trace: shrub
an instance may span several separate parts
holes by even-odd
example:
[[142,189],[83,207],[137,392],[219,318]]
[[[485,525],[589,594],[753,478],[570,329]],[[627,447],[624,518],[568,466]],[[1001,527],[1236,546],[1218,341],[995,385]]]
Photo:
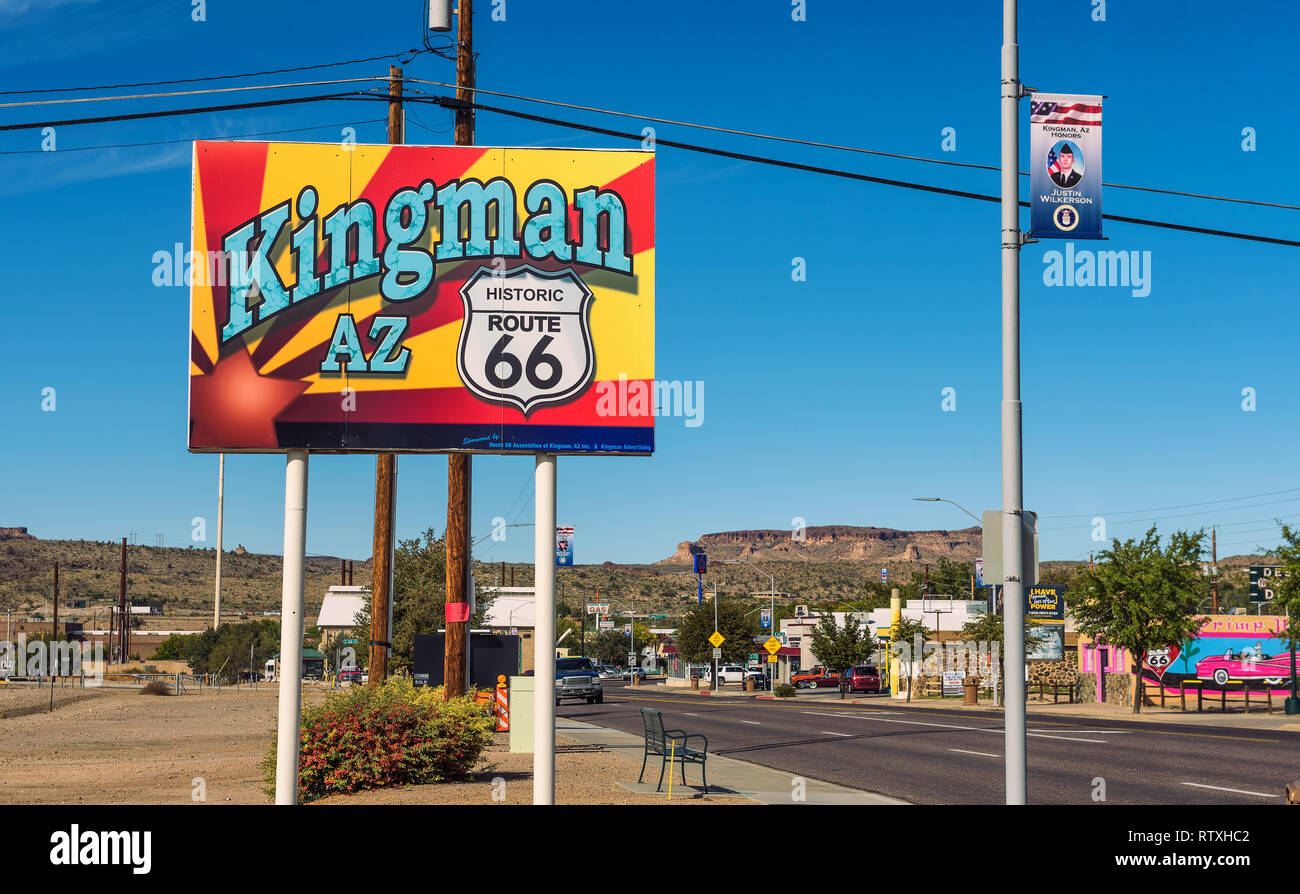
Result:
[[796,693],[795,688],[789,684],[780,684],[774,688],[773,693],[774,697],[781,698],[787,698],[794,697]]
[[[390,678],[381,686],[361,686],[333,693],[318,707],[304,709],[302,719],[298,799],[303,803],[332,793],[348,793],[390,786],[430,783],[464,778],[477,762],[484,748],[492,741],[494,723],[490,713],[467,697],[444,701],[442,689],[416,688],[406,679]],[[275,767],[275,743],[262,764],[267,794],[274,793]]]
[[141,690],[141,694],[166,696],[171,694],[170,688],[165,682],[158,680],[152,680],[145,684]]

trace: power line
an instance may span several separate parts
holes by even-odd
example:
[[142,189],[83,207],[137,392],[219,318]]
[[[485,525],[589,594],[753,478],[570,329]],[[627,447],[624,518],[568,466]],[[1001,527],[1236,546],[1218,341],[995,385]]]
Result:
[[0,156],[25,154],[44,155],[53,155],[70,152],[110,149],[135,148],[182,143],[189,143],[199,139],[229,140],[303,132],[327,128],[382,123],[387,119],[366,119],[359,121],[352,121],[315,125],[307,127],[204,138],[200,138],[151,141],[134,143],[98,145],[81,147],[61,148],[55,153],[40,149],[0,151]]
[[0,91],[0,95],[28,95],[96,90],[110,90],[140,87],[163,86],[185,83],[197,83],[218,80],[227,80],[350,65],[396,58],[405,65],[417,56],[431,51],[423,48],[414,48],[406,51],[357,59],[246,73],[120,84],[107,85]]
[[[837,169],[687,143],[656,138],[656,145],[825,175],[995,203],[1002,201],[997,196],[851,172]],[[467,106],[477,110],[629,140],[642,141],[644,135],[631,133],[472,102],[463,102],[447,97],[407,95],[406,101],[436,104],[449,108]],[[1119,222],[1300,248],[1300,241],[1113,214],[1102,214],[1103,219]],[[1030,202],[1020,201],[1019,207],[1030,207]]]
[[229,111],[332,100],[359,99],[381,99],[381,97],[354,91],[274,100],[263,100],[243,103],[123,114],[42,122],[0,125],[0,131],[11,131],[52,127],[69,126],[189,115],[223,111]]
[[1101,516],[1106,516],[1110,517],[1133,514],[1141,515],[1147,513],[1212,505],[1262,498],[1300,492],[1300,488],[1292,488],[1270,492],[1233,498],[1142,509],[1110,512],[1102,512],[1084,513],[1069,515],[1040,515],[1039,518],[1050,519],[1087,518]]
[[[475,92],[517,100],[627,118],[778,142],[948,166],[993,171],[1001,171],[998,166],[947,160],[788,137],[625,112],[477,88],[466,88]],[[1219,201],[1273,207],[1291,210],[1300,210],[1300,206],[1281,203],[1195,193],[1159,188],[1104,182],[1103,186]],[[454,89],[455,85],[420,78],[406,78],[411,82]],[[1029,171],[1017,171],[1022,176],[1031,176]]]
[[0,104],[0,108],[13,108],[65,104],[144,99],[169,98],[235,92],[240,92],[315,86],[323,86],[350,83],[379,81],[388,82],[390,78],[375,76],[302,82],[206,88],[193,90],[142,94],[132,94],[29,101]]
[[[853,180],[989,202],[1001,202],[996,196],[859,173],[664,139],[655,139],[658,145],[722,157]],[[214,106],[155,111],[52,121],[0,125],[0,132],[9,131],[178,116],[331,100],[367,100],[388,102],[388,96],[354,90],[349,92]],[[431,104],[453,109],[466,107],[497,114],[624,139],[642,141],[641,135],[518,111],[431,95],[415,96],[407,94],[404,98],[407,102]],[[1106,220],[1300,248],[1300,241],[1104,213]],[[1022,201],[1020,207],[1029,207],[1029,203]],[[389,80],[384,78],[354,80]]]

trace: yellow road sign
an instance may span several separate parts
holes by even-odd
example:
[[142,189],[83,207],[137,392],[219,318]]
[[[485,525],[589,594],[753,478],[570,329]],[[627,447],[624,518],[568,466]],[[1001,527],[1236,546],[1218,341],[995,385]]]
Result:
[[768,663],[778,663],[778,657],[774,654],[770,654],[768,658]]
[[709,639],[710,643],[716,648],[720,647],[725,640],[725,638],[719,632],[715,630]]
[[781,647],[781,642],[774,636],[768,639],[764,644],[764,647],[773,658]]

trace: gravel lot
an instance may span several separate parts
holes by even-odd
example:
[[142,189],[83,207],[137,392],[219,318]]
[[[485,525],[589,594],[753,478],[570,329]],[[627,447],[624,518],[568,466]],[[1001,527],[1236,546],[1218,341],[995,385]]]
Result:
[[[0,685],[0,804],[195,804],[196,778],[203,781],[207,803],[270,804],[261,790],[259,764],[273,736],[277,710],[275,688],[166,696],[145,696],[132,689],[55,689],[55,711],[48,714],[49,690]],[[499,733],[473,778],[467,782],[417,786],[322,799],[314,804],[451,804],[532,803],[531,754],[509,754],[507,733]],[[616,783],[635,781],[640,763],[557,736],[556,801],[562,804],[667,804],[665,796],[632,794]],[[711,797],[694,799],[673,797],[672,804],[751,803],[744,799]]]

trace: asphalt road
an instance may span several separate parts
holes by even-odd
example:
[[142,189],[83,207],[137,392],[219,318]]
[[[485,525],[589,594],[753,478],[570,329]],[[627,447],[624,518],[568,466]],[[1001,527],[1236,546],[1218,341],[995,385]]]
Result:
[[[558,710],[560,716],[639,734],[643,730],[639,709],[646,706],[663,712],[665,727],[706,734],[710,751],[809,778],[818,779],[923,804],[995,804],[1005,802],[1002,716],[998,713],[937,709],[892,708],[883,697],[878,705],[858,706],[799,700],[709,699],[676,693],[658,686],[632,688],[609,680],[604,705],[565,702]],[[1029,803],[1034,804],[1092,804],[1103,784],[1106,804],[1284,804],[1284,784],[1300,777],[1300,733],[1078,718],[1039,719],[1031,714],[1027,749]]]

